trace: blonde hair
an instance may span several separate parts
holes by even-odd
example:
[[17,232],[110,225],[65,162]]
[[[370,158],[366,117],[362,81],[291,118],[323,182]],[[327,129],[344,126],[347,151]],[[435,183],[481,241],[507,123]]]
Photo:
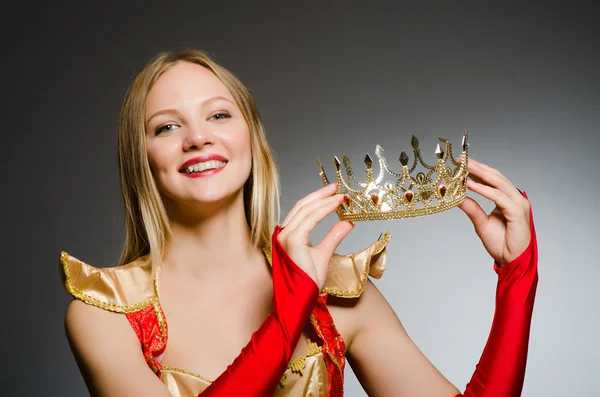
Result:
[[252,166],[250,175],[244,186],[244,205],[247,223],[250,228],[252,243],[260,247],[270,245],[270,237],[279,216],[279,183],[277,171],[271,150],[267,142],[259,112],[249,92],[239,80],[229,71],[217,63],[207,54],[199,50],[187,49],[179,52],[163,52],[151,60],[137,75],[125,94],[119,118],[118,139],[118,152],[121,187],[124,205],[126,234],[120,264],[128,263],[146,255],[151,260],[153,271],[162,263],[162,254],[171,234],[170,224],[164,204],[152,174],[146,152],[145,104],[149,92],[160,76],[179,62],[189,62],[202,66],[214,73],[231,93],[248,126],[251,140]]

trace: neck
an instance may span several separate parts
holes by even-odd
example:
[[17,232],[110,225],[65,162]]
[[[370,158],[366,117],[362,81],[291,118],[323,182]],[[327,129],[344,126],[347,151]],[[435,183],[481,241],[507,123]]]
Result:
[[163,258],[164,270],[174,275],[205,279],[212,276],[227,275],[240,269],[251,260],[262,254],[260,248],[253,245],[251,239],[251,231],[246,220],[242,192],[229,202],[204,206],[202,213],[179,209],[169,211],[172,233]]

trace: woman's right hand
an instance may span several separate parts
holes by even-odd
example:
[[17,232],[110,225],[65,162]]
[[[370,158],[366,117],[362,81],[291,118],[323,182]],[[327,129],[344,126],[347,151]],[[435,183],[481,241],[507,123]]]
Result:
[[326,279],[329,262],[336,248],[355,226],[352,222],[342,221],[336,223],[329,231],[319,244],[309,247],[310,234],[316,225],[327,216],[335,211],[344,198],[342,194],[334,195],[338,183],[332,183],[310,194],[297,202],[285,219],[282,224],[282,229],[278,237],[279,242],[293,261],[314,280],[321,292]]

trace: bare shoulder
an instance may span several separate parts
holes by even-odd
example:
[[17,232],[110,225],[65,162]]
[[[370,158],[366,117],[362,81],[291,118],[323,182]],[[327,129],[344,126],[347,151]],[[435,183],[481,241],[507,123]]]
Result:
[[[108,340],[118,343],[136,342],[137,338],[131,328],[125,315],[108,311],[85,303],[77,299],[73,299],[68,305],[65,316],[65,327],[70,343],[81,343],[86,344],[85,341],[93,342],[97,338]],[[82,348],[86,346],[77,346]]]

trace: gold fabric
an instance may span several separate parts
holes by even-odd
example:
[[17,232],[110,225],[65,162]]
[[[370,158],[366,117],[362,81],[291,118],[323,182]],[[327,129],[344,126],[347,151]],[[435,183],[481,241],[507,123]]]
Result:
[[[118,313],[130,313],[151,305],[159,305],[158,291],[148,258],[144,257],[125,265],[108,268],[95,268],[62,251],[60,259],[61,275],[67,291],[73,296],[89,304]],[[324,291],[331,295],[348,298],[358,297],[364,290],[368,276],[380,278],[386,266],[386,253],[385,248],[391,237],[387,232],[383,237],[360,252],[343,256],[335,254],[330,262]],[[327,395],[328,381],[328,372],[321,347],[309,342],[306,355],[292,358],[273,396],[279,397],[292,396],[319,397]],[[174,397],[196,396],[210,384],[210,380],[182,369],[164,366],[160,378]],[[269,249],[264,251],[270,262]]]
[[[286,380],[280,383],[275,390],[274,397],[298,396],[309,397],[326,397],[328,386],[328,373],[322,351],[314,355],[304,358],[304,368],[300,371],[296,371],[288,367],[282,378]],[[182,369],[167,367],[163,367],[160,379],[168,388],[171,394],[175,397],[195,397],[209,386],[211,382],[199,375],[191,373]]]
[[342,256],[335,254],[332,258],[329,265],[327,278],[324,287],[323,291],[330,295],[347,298],[352,298],[359,297],[364,289],[369,275],[374,278],[380,278],[385,270],[386,264],[386,252],[385,247],[391,238],[391,234],[387,232],[377,241],[365,249],[359,252]]
[[96,268],[81,261],[62,251],[60,259],[62,279],[68,292],[76,298],[98,307],[115,312],[124,313],[134,312],[153,303],[159,299],[151,275],[151,266],[145,257],[121,266],[105,268]]

